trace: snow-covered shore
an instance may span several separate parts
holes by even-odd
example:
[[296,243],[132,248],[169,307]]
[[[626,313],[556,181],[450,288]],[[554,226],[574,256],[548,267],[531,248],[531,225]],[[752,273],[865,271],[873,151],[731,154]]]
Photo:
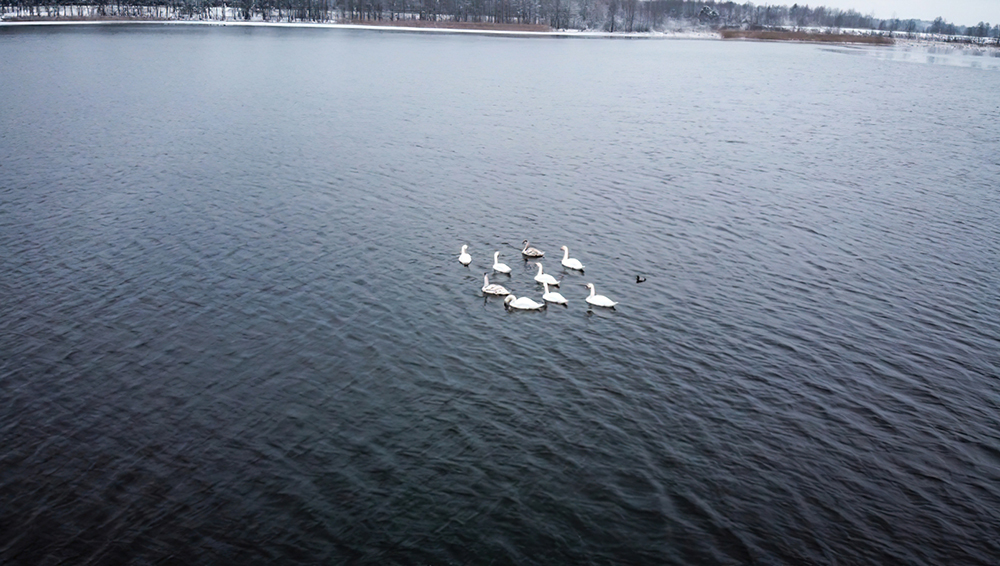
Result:
[[386,32],[467,34],[527,37],[631,38],[719,39],[718,33],[706,26],[693,26],[688,22],[666,22],[665,30],[641,32],[607,32],[599,30],[579,30],[575,29],[539,30],[542,26],[470,23],[466,26],[445,18],[436,21],[418,20],[418,14],[402,14],[402,19],[389,22],[376,21],[360,23],[340,20],[334,12],[329,21],[309,21],[291,20],[277,12],[265,19],[259,14],[254,14],[250,20],[244,19],[235,7],[207,7],[203,12],[192,17],[180,17],[163,6],[144,6],[129,15],[100,15],[96,5],[51,6],[43,11],[27,11],[13,7],[0,8],[0,26],[119,25],[130,24],[233,26],[338,29],[365,30]]
[[609,32],[589,30],[570,30],[530,31],[495,29],[475,29],[393,25],[363,24],[328,22],[277,22],[230,20],[121,19],[51,20],[39,19],[37,20],[0,21],[0,26],[62,26],[85,25],[183,25],[302,28],[361,30],[389,32],[490,35],[532,37],[560,37],[642,39],[670,38],[683,39],[720,39],[718,33],[712,30],[691,30],[636,32]]
[[[670,22],[665,30],[641,32],[610,32],[595,30],[577,30],[571,29],[539,31],[535,30],[468,28],[460,27],[435,27],[423,21],[418,25],[407,25],[405,20],[384,24],[376,22],[359,24],[334,21],[326,22],[244,20],[238,18],[233,8],[213,8],[206,18],[183,19],[156,17],[132,18],[113,17],[101,18],[72,12],[75,7],[58,7],[69,12],[56,12],[52,17],[38,16],[29,19],[9,11],[0,13],[0,27],[29,26],[126,25],[182,25],[333,29],[412,33],[489,35],[513,37],[548,37],[622,39],[682,39],[721,40],[720,32],[702,25],[693,27],[684,22]],[[1000,52],[1000,48],[994,40],[982,41],[967,41],[960,37],[924,33],[882,32],[867,30],[841,29],[841,34],[862,36],[879,35],[890,37],[896,47],[943,48],[967,53],[992,55]],[[823,33],[829,30],[801,28],[804,32]],[[761,41],[757,39],[740,39],[744,41]]]

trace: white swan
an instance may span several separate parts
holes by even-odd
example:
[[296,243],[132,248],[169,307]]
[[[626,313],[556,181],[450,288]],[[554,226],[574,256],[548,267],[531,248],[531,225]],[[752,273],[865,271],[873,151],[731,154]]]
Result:
[[524,239],[523,244],[522,254],[527,257],[543,257],[545,253],[533,247],[529,247],[529,241]]
[[558,292],[550,292],[549,290],[548,283],[543,283],[544,289],[544,293],[542,297],[544,301],[560,304],[564,305],[568,303],[568,300]]
[[461,252],[458,259],[460,263],[466,266],[470,264],[472,260],[471,255],[466,252],[468,245],[462,245]]
[[483,293],[487,294],[498,295],[509,295],[511,292],[504,287],[500,285],[496,284],[490,284],[488,280],[488,275],[484,272],[484,285],[482,288]]
[[565,267],[571,269],[583,271],[584,267],[580,261],[574,258],[570,258],[568,248],[567,246],[562,246],[561,248],[564,252],[564,256],[560,264]]
[[590,289],[590,295],[585,299],[587,303],[596,306],[612,308],[619,303],[612,301],[609,298],[603,295],[596,295],[596,290],[594,284],[589,283],[585,285]]
[[505,264],[498,262],[499,250],[494,255],[494,263],[492,267],[494,271],[505,274],[509,274],[511,272],[511,268]]
[[529,298],[525,297],[518,298],[511,294],[504,299],[504,307],[522,310],[537,310],[546,308],[546,303],[538,303]]
[[534,278],[535,281],[541,283],[547,283],[554,286],[559,286],[559,281],[552,276],[548,274],[543,274],[543,267],[541,263],[536,263],[538,266],[538,272]]

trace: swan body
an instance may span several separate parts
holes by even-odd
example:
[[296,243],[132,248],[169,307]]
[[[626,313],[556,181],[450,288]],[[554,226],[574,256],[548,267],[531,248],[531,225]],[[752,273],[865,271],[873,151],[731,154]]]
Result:
[[581,262],[577,259],[569,257],[569,252],[567,246],[562,246],[561,248],[564,252],[564,256],[560,264],[567,268],[582,271],[585,269]]
[[504,300],[505,307],[514,309],[525,310],[539,310],[546,307],[546,303],[538,303],[531,299],[526,297],[518,298],[511,294],[509,294]]
[[609,298],[603,295],[596,295],[596,290],[594,284],[589,283],[585,286],[590,289],[590,295],[585,299],[587,303],[596,306],[612,308],[619,303],[612,301]]
[[468,245],[462,245],[461,252],[459,256],[459,262],[467,267],[472,261],[471,255],[466,252]]
[[529,247],[529,241],[524,239],[523,244],[523,248],[521,253],[526,257],[533,258],[539,258],[544,256],[544,252],[541,251],[533,247]]
[[492,267],[494,271],[501,273],[508,274],[511,272],[511,268],[505,264],[498,261],[499,251],[494,253],[494,263]]
[[552,276],[548,274],[543,274],[543,267],[541,263],[536,263],[538,266],[538,272],[534,278],[534,280],[540,283],[546,283],[555,286],[559,286],[559,281]]
[[482,292],[486,294],[499,295],[509,295],[511,292],[504,287],[500,285],[496,284],[490,284],[488,280],[488,275],[484,272],[484,285],[482,288]]
[[542,297],[544,301],[560,304],[564,305],[568,303],[568,300],[558,292],[550,292],[549,290],[548,283],[543,283],[544,289],[544,293]]

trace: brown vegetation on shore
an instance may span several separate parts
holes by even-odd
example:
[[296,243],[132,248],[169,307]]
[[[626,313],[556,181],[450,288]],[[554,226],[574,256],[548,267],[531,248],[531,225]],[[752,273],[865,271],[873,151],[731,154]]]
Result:
[[781,41],[796,41],[834,43],[858,43],[880,45],[890,45],[895,42],[892,38],[881,35],[862,35],[838,33],[810,33],[799,31],[753,30],[738,30],[727,29],[719,31],[722,39],[747,39]]
[[435,29],[454,29],[522,32],[552,32],[551,26],[542,24],[527,24],[505,23],[446,21],[416,20],[353,20],[347,23],[358,25],[426,28]]

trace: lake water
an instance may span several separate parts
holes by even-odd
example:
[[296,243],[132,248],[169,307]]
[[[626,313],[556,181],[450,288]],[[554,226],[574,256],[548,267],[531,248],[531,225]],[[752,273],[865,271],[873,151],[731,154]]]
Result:
[[[0,29],[0,532],[0,563],[379,564],[997,564],[1000,543],[1000,72],[985,65],[945,64],[875,50],[751,42],[524,39],[325,30],[128,26]],[[479,291],[496,250],[514,273],[492,279],[538,301],[542,292],[518,248],[528,238],[570,302],[539,312],[509,312]],[[615,310],[588,308],[586,282],[620,303]],[[587,266],[584,275],[559,266],[562,244]],[[463,243],[474,257],[468,269],[456,261]]]

